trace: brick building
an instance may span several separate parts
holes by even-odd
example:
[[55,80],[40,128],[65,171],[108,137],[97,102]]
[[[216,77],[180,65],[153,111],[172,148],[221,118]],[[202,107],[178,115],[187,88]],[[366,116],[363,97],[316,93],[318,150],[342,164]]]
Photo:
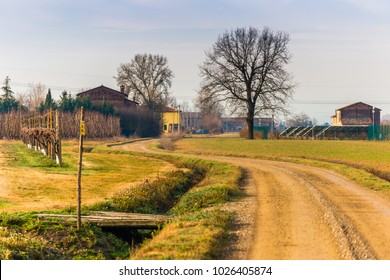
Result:
[[374,124],[375,125],[380,125],[380,115],[381,109],[375,107],[361,102],[356,102],[358,103],[351,104],[347,106],[340,108],[335,111],[335,115],[332,116],[332,126],[365,126]]
[[116,112],[121,112],[129,110],[132,108],[134,109],[138,104],[137,102],[128,99],[128,95],[124,91],[124,87],[121,87],[120,91],[115,90],[101,85],[101,86],[78,93],[77,97],[81,99],[85,98],[89,98],[92,104],[96,106],[101,106],[104,104],[111,104]]

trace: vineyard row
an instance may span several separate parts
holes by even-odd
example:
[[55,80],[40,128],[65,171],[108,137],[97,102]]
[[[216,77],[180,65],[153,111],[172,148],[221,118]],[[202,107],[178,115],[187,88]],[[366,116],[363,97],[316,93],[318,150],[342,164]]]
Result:
[[[120,136],[121,132],[120,127],[120,121],[119,117],[113,116],[106,116],[98,112],[90,111],[85,112],[86,137],[91,138],[108,138]],[[32,114],[24,113],[17,111],[13,111],[6,114],[0,114],[0,135],[1,139],[21,139],[22,120]],[[80,126],[80,115],[77,113],[63,112],[59,112],[60,133],[62,139],[79,138]]]

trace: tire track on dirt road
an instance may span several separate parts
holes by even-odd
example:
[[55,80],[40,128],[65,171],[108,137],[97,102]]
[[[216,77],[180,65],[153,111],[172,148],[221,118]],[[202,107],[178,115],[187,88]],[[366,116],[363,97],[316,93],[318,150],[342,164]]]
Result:
[[[228,162],[246,170],[249,183],[245,190],[249,195],[241,202],[228,202],[230,209],[237,212],[236,224],[239,228],[232,230],[237,239],[227,249],[226,258],[235,259],[278,259],[282,260],[299,259],[390,259],[390,200],[379,193],[360,186],[333,172],[320,168],[291,163],[243,158],[181,154],[179,155]],[[146,148],[152,141],[146,141],[123,146],[120,148],[148,152],[156,152]]]

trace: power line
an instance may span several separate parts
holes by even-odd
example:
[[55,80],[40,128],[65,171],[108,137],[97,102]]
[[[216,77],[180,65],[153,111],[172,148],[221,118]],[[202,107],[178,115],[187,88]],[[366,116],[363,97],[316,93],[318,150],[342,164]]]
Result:
[[[334,105],[347,104],[351,103],[351,100],[347,101],[323,101],[305,100],[295,100],[290,102],[293,104],[306,105]],[[383,101],[365,100],[360,102],[376,104],[390,105],[390,101]]]
[[[43,85],[48,88],[52,89],[53,90],[70,90],[79,91],[80,89],[81,88],[76,88],[61,86],[46,85],[41,83]],[[30,85],[34,85],[37,83],[31,83],[15,82],[11,82],[11,86],[14,85],[20,87],[29,88],[32,86]]]
[[377,85],[379,84],[373,85],[356,85],[358,84],[350,85],[342,85],[328,84],[326,85],[298,85],[298,87],[305,88],[390,88],[390,85]]
[[78,73],[72,72],[74,73],[66,72],[61,72],[46,70],[26,69],[9,67],[1,67],[1,69],[10,70],[20,71],[25,72],[42,73],[59,75],[72,76],[77,76],[90,77],[103,78],[107,78],[107,75],[100,75],[92,74]]

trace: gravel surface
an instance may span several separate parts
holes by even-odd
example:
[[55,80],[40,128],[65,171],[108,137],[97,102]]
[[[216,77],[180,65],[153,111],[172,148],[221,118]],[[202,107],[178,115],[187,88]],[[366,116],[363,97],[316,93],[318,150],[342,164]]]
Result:
[[226,203],[222,208],[224,210],[235,213],[234,217],[230,226],[228,242],[227,246],[224,249],[219,259],[232,260],[244,260],[248,259],[254,237],[255,231],[254,233],[256,219],[257,201],[257,193],[256,186],[250,174],[245,170],[243,170],[244,174],[244,180],[242,181],[241,188],[245,196],[237,200]]

